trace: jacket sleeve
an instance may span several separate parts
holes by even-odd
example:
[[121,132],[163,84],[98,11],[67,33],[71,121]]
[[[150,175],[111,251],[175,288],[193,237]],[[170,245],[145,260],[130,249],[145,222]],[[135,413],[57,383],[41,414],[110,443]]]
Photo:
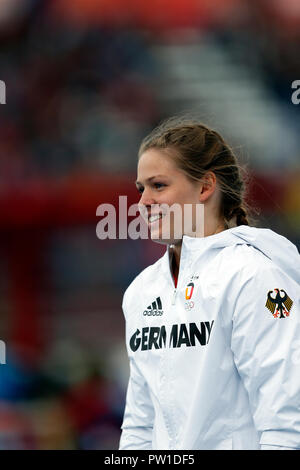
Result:
[[[277,449],[289,448],[300,449],[300,318],[299,285],[278,267],[270,262],[256,269],[254,274],[248,277],[240,288],[233,310],[231,348],[233,352],[235,364],[248,393],[252,414],[256,428],[261,437],[260,442],[262,450],[270,448]],[[270,297],[275,299],[277,293],[274,289],[278,289],[282,298],[287,294],[287,300],[282,304],[277,304],[271,301]],[[280,313],[280,306],[284,309]]]
[[[123,420],[121,437],[120,439],[119,450],[152,450],[152,435],[154,419],[154,410],[147,383],[134,358],[134,356],[129,349],[128,324],[126,321],[126,343],[130,366],[130,375],[127,389],[126,402]],[[123,300],[123,310],[125,318],[127,317],[126,312],[127,310],[125,300]]]

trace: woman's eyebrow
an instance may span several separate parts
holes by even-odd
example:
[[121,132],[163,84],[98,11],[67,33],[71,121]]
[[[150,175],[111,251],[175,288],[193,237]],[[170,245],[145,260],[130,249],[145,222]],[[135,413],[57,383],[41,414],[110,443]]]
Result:
[[[146,179],[146,182],[150,182],[152,180],[156,178],[165,177],[165,175],[156,175],[151,177],[150,177]],[[141,185],[142,183],[137,180],[136,180],[135,184],[137,185]]]

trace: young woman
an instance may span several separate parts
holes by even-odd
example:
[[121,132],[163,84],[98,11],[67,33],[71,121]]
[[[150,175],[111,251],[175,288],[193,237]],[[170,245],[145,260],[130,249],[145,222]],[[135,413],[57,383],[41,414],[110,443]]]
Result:
[[[126,321],[126,342],[130,365],[130,373],[120,445],[120,449],[300,449],[300,311],[299,300],[300,258],[296,247],[284,237],[270,230],[250,227],[244,200],[244,185],[237,160],[231,149],[217,132],[200,123],[171,119],[161,125],[145,138],[140,147],[136,185],[141,195],[139,205],[148,222],[151,238],[168,246],[165,255],[138,275],[124,293],[123,308]],[[199,207],[205,208],[200,223],[196,213]],[[175,217],[171,207],[175,204],[178,209]],[[189,217],[177,217],[179,211]]]

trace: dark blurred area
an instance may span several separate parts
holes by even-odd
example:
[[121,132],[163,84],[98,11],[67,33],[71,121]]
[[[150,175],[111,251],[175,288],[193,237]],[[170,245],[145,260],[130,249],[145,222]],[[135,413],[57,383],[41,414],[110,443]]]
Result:
[[0,0],[0,79],[6,84],[6,104],[0,104],[0,260],[0,339],[6,344],[6,364],[0,364],[0,449],[114,449],[118,447],[129,370],[125,346],[125,327],[121,306],[123,292],[136,275],[165,252],[160,245],[144,240],[99,240],[96,235],[96,208],[104,202],[118,206],[119,195],[127,195],[129,206],[139,199],[134,185],[138,147],[142,138],[165,117],[188,110],[197,113],[203,121],[220,131],[236,151],[249,176],[248,202],[253,207],[257,226],[270,228],[285,236],[300,248],[300,105],[293,104],[291,83],[300,78],[300,3],[296,0],[154,0],[150,3],[131,0]]

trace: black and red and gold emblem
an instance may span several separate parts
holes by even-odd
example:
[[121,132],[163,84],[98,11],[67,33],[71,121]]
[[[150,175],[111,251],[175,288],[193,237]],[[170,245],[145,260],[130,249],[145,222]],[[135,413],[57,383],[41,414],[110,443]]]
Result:
[[[274,318],[284,318],[289,316],[290,312],[293,302],[286,292],[282,289],[275,288],[273,291],[269,291],[267,295],[267,300],[265,306],[269,309],[272,314]],[[275,291],[275,296],[270,295]]]
[[185,309],[187,310],[191,310],[194,306],[194,302],[192,301],[191,300],[193,294],[194,288],[194,284],[195,283],[191,282],[186,286],[185,294],[185,298],[186,300],[185,305]]

